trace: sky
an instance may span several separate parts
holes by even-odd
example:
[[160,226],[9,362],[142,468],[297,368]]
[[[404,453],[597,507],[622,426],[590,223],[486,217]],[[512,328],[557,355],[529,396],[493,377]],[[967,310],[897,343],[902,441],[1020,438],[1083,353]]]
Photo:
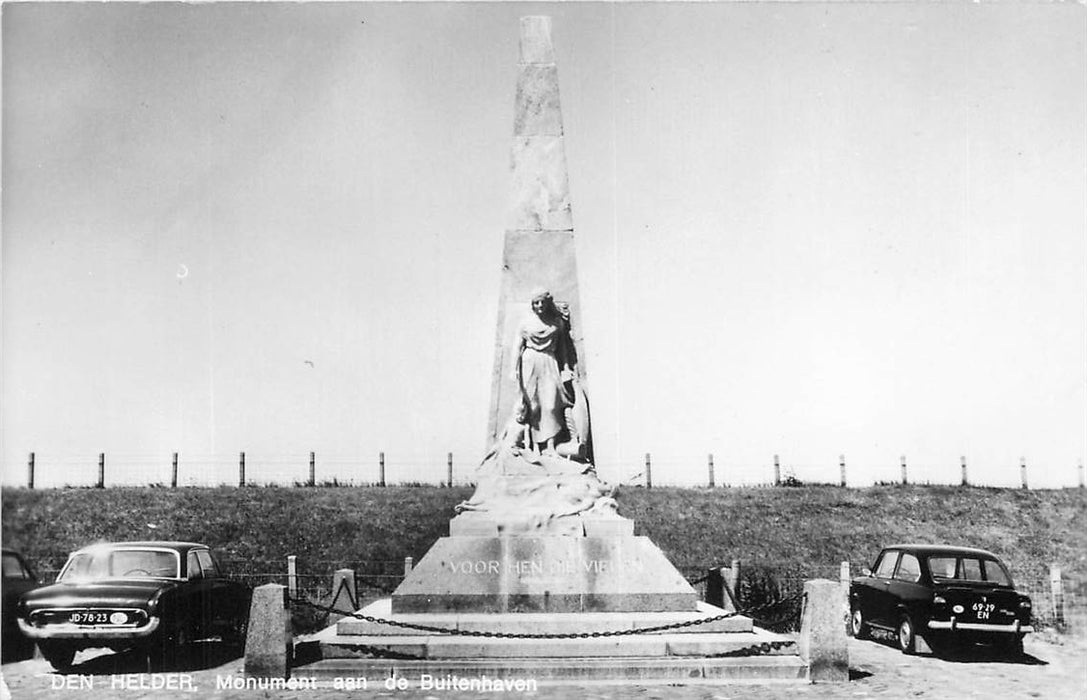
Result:
[[520,15],[550,14],[560,82],[598,471],[609,482],[637,484],[650,452],[654,484],[704,484],[711,453],[718,483],[766,483],[778,454],[784,477],[837,482],[842,455],[852,485],[898,480],[905,455],[911,480],[958,484],[963,456],[973,483],[1018,486],[1023,458],[1033,487],[1074,486],[1087,449],[1087,19],[1079,4],[881,3],[436,3],[233,4],[5,3],[2,7],[2,355],[0,359],[0,465],[3,484],[25,484],[32,451],[39,486],[93,483],[100,451],[107,454],[107,483],[169,482],[171,453],[179,452],[181,484],[232,482],[243,450],[250,481],[304,481],[313,450],[319,479],[373,481],[383,451],[390,481],[440,481],[452,451],[457,481],[469,480],[484,452],[509,174]]

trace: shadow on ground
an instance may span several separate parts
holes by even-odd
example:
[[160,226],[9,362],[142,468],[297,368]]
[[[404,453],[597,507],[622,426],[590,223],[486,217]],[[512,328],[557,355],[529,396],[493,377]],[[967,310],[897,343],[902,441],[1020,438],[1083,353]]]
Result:
[[117,652],[111,652],[107,650],[90,650],[90,657],[73,665],[68,673],[88,675],[106,675],[155,672],[176,672],[205,670],[217,667],[241,657],[241,651],[238,647],[216,642],[196,642],[178,650],[175,658],[159,663],[152,664],[149,660],[146,650],[133,649]]

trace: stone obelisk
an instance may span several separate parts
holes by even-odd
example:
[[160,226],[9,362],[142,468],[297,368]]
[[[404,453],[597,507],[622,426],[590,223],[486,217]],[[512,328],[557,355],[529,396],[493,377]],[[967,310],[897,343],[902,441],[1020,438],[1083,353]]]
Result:
[[492,445],[500,436],[521,394],[511,374],[511,344],[514,340],[517,321],[529,307],[534,289],[547,289],[556,303],[569,309],[571,333],[578,356],[577,371],[581,385],[585,385],[585,363],[571,205],[564,145],[558,74],[551,37],[551,17],[542,16],[521,17],[520,46],[511,161],[512,184],[505,233],[487,444]]

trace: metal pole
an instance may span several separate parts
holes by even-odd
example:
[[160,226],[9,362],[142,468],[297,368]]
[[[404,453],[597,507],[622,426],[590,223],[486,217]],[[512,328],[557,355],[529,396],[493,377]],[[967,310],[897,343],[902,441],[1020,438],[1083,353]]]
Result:
[[238,483],[239,487],[244,487],[246,484],[246,473],[245,475],[246,468],[245,451],[239,453],[239,481]]
[[379,486],[384,487],[386,486],[385,457],[385,454],[383,451],[379,453]]
[[177,488],[179,454],[177,451],[172,454],[171,483],[171,488]]
[[968,481],[967,468],[967,464],[966,457],[962,455],[961,460],[961,485],[966,486],[970,483]]
[[1027,468],[1026,464],[1025,457],[1021,457],[1020,463],[1021,479],[1021,488],[1026,489],[1028,488],[1027,472]]
[[311,451],[309,458],[309,476],[308,485],[312,487],[315,486],[315,452]]
[[646,488],[652,488],[651,454],[647,452],[645,455],[645,470]]
[[840,466],[840,484],[843,488],[847,486],[846,469],[845,458],[844,454],[839,456]]
[[907,469],[907,460],[905,455],[902,455],[900,459],[901,467],[901,483],[904,485],[908,484]]
[[448,487],[453,488],[453,453],[449,452],[447,455],[447,481]]
[[712,452],[708,456],[708,484],[711,489],[715,487],[714,459]]
[[30,451],[28,459],[28,489],[34,489],[35,473],[35,453]]
[[98,488],[104,488],[105,472],[105,453],[99,453],[98,462],[98,480],[96,486]]
[[781,483],[780,468],[780,464],[779,457],[776,453],[773,457],[774,469],[774,485],[778,487]]

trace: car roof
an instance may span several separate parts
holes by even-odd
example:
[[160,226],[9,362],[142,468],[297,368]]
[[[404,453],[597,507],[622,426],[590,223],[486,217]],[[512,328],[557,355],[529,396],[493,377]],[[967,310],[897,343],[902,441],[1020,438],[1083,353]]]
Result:
[[959,546],[919,543],[902,543],[898,544],[887,545],[882,549],[887,550],[893,549],[896,550],[908,551],[912,553],[926,555],[942,554],[953,555],[961,555],[965,554],[980,555],[997,558],[992,552],[978,548]]
[[73,552],[73,554],[98,549],[125,548],[163,548],[176,550],[180,553],[185,553],[190,550],[195,549],[208,549],[207,545],[192,542],[178,541],[126,541],[124,542],[101,542],[85,546]]

